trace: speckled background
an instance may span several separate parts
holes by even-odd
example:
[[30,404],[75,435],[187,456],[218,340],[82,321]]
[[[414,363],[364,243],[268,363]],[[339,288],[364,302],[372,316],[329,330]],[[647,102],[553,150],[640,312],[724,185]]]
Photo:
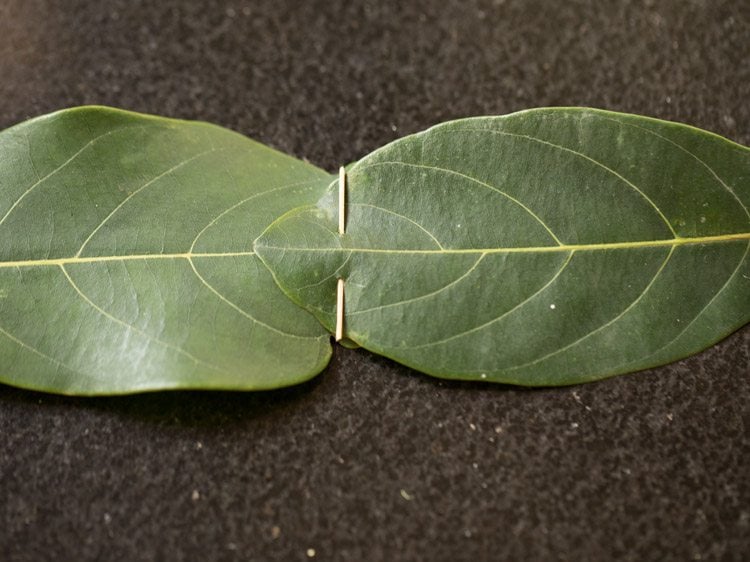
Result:
[[[0,558],[4,560],[472,560],[743,560],[750,556],[750,328],[746,327],[706,352],[670,366],[579,387],[535,390],[436,381],[366,352],[337,348],[331,365],[317,379],[301,387],[265,393],[167,393],[104,399],[62,398],[0,386]],[[750,4],[745,0],[538,1],[366,1],[2,0],[0,4],[0,128],[64,106],[94,103],[218,123],[331,170],[405,134],[454,117],[504,113],[533,106],[587,105],[684,121],[750,145]]]

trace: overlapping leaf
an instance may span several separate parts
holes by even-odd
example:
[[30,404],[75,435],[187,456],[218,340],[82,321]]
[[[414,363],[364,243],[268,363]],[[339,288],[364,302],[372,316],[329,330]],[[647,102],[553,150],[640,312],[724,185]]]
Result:
[[334,328],[336,279],[346,281],[346,335],[360,345],[423,371],[443,377],[488,380],[528,385],[570,384],[662,364],[703,349],[750,320],[750,150],[695,128],[638,117],[584,109],[543,109],[501,117],[458,120],[394,142],[358,162],[349,172],[347,233],[338,235],[336,202],[332,190],[315,205],[292,210],[274,223],[256,242],[256,250],[287,295],[315,314],[330,331]]
[[329,335],[311,315],[287,300],[252,250],[252,242],[273,220],[290,209],[317,201],[330,179],[327,173],[216,126],[150,117],[104,108],[79,108],[35,119],[0,134],[0,381],[30,388],[77,394],[118,393],[167,388],[211,388],[244,389],[272,388],[297,383],[321,371],[330,357]]

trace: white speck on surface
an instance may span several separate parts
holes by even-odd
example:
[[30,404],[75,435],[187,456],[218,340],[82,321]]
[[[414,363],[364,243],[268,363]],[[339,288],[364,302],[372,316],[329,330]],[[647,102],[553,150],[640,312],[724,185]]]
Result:
[[461,228],[461,224],[459,224],[461,223],[457,224],[457,228]]
[[200,498],[200,494],[198,490],[193,490],[191,495],[191,499],[194,501],[198,501]]
[[316,552],[314,548],[308,548],[306,552],[307,556],[310,558],[312,558],[316,556]]
[[400,489],[400,494],[403,499],[407,501],[411,501],[415,498],[404,489]]
[[472,535],[472,534],[471,530],[467,529],[463,531],[465,532],[463,533],[466,538],[470,538]]
[[556,306],[553,302],[553,304],[550,304],[550,309],[553,310],[557,307]]
[[474,462],[473,464],[472,462],[472,466],[474,469],[478,469],[478,463]]
[[571,428],[573,429],[577,429],[579,426],[580,425],[576,422],[572,422],[570,425]]
[[480,376],[480,378],[485,379],[487,378],[487,374],[485,373],[481,373]]
[[469,426],[472,431],[475,431],[476,429],[476,425],[474,423],[470,423]]
[[703,223],[705,223],[707,219],[706,218],[705,216],[701,216],[700,218],[700,222]]
[[196,448],[196,450],[201,450],[203,446],[202,442],[198,441],[195,446]]
[[112,519],[111,515],[108,513],[104,513],[103,519],[105,524],[109,525],[111,523]]
[[672,421],[673,419],[673,414],[671,413],[667,413],[666,416],[669,421]]
[[279,538],[281,534],[281,530],[279,526],[273,526],[271,530],[271,535],[274,540],[278,539]]

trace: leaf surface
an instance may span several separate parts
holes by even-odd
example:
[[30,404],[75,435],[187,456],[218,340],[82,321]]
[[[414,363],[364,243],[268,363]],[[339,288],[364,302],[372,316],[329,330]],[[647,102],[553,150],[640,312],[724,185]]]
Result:
[[289,297],[315,314],[330,331],[335,327],[336,279],[346,279],[345,336],[366,348],[435,376],[534,385],[572,384],[664,364],[706,348],[750,320],[750,150],[693,127],[641,117],[577,108],[531,110],[503,117],[474,118],[450,122],[397,141],[369,155],[348,170],[347,233],[337,234],[337,201],[332,189],[315,205],[290,211],[270,226],[256,242],[255,249]]
[[286,299],[252,249],[253,240],[277,217],[292,208],[316,202],[331,179],[327,173],[217,126],[140,115],[106,108],[77,108],[34,119],[0,133],[0,382],[60,393],[92,394],[119,393],[171,388],[264,389],[296,384],[323,370],[331,354],[329,335],[311,315]]

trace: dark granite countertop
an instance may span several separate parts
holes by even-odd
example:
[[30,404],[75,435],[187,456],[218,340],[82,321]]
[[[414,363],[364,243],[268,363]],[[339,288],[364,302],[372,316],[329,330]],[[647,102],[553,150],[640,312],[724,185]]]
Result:
[[[672,365],[583,386],[538,390],[436,381],[362,350],[336,349],[331,365],[316,380],[296,388],[255,394],[181,392],[94,399],[58,397],[0,386],[0,559],[5,560],[587,560],[741,560],[750,553],[750,439],[747,432],[750,397],[750,327],[746,327],[709,350]],[[504,113],[535,106],[586,105],[687,122],[750,145],[750,4],[746,1],[552,1],[534,0],[394,1],[4,0],[0,4],[0,128],[66,106],[94,103],[218,123],[330,170],[403,135],[454,117]]]

